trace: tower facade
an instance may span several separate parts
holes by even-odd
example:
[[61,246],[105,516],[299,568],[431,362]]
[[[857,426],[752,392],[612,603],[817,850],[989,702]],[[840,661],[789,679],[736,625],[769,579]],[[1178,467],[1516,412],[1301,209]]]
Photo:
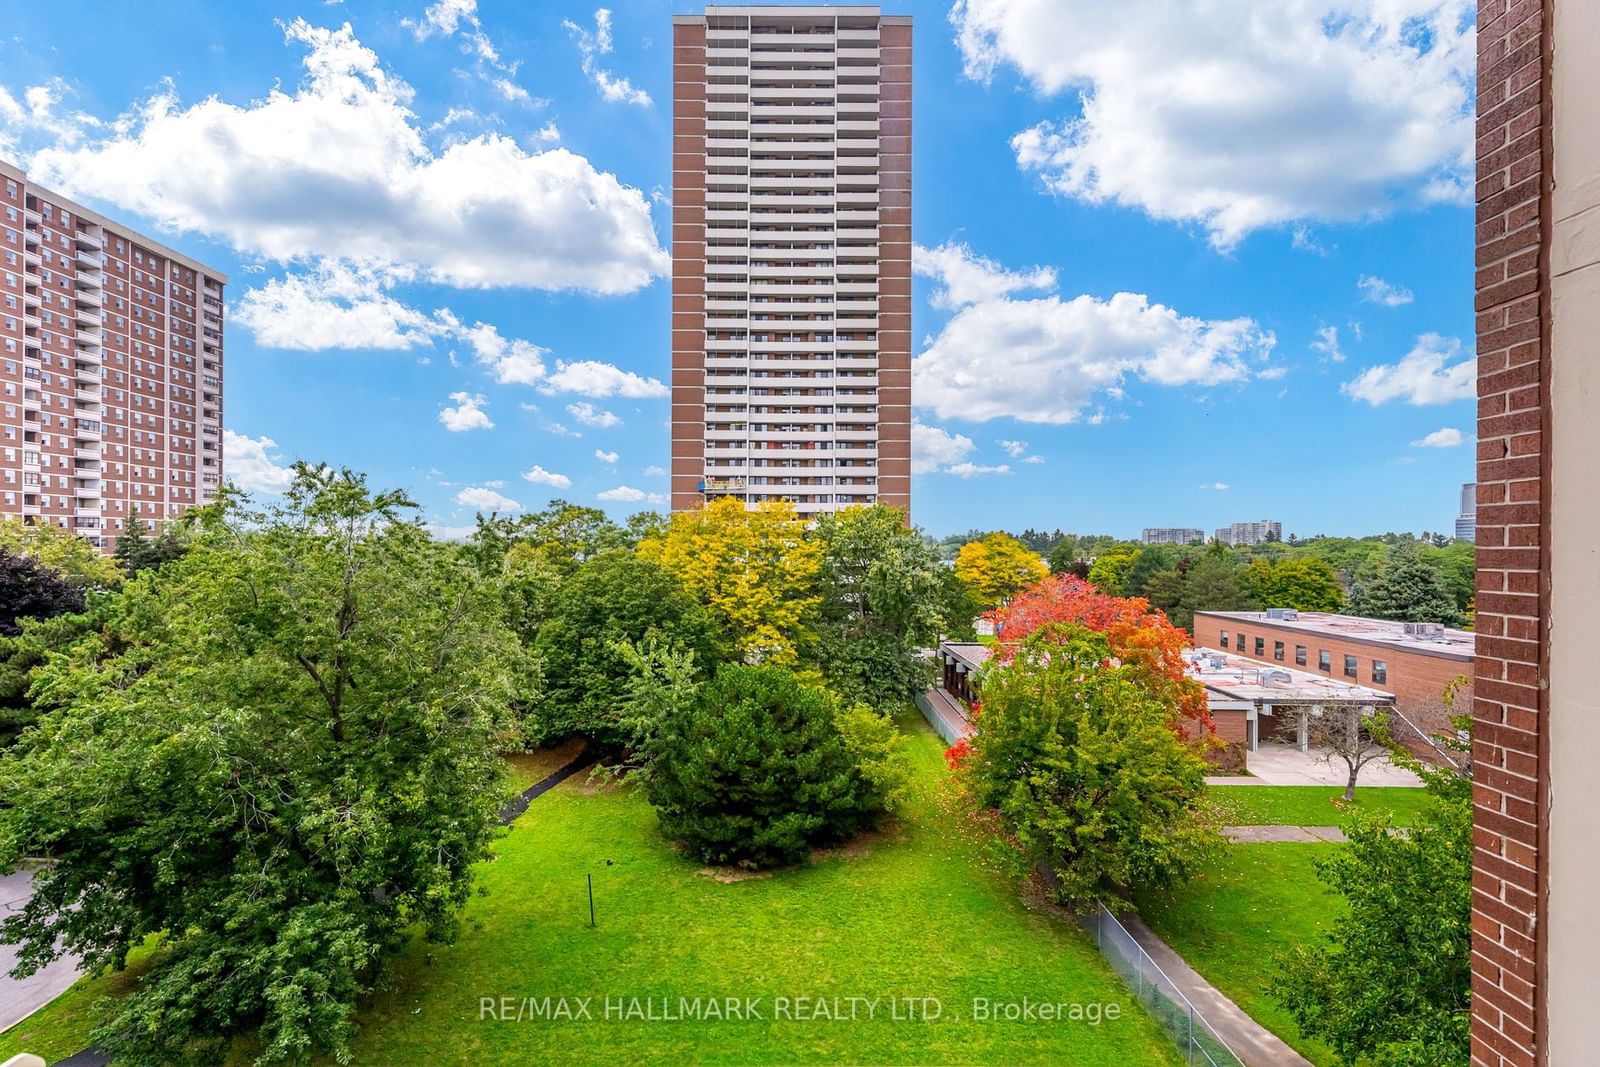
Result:
[[0,458],[0,515],[67,528],[108,550],[136,512],[149,529],[212,498],[222,478],[223,274],[29,180],[22,170],[0,161]]
[[911,18],[882,15],[876,7],[713,6],[700,15],[674,17],[674,70],[671,503],[674,512],[732,496],[750,505],[787,497],[804,517],[875,501],[910,510]]

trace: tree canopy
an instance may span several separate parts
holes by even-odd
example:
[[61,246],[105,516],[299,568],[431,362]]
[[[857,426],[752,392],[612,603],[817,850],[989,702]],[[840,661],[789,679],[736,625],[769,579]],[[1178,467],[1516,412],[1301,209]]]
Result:
[[981,539],[964,544],[956,557],[955,572],[983,609],[998,607],[1012,595],[1046,575],[1048,568],[1038,554],[1006,533],[991,533]]
[[815,640],[814,623],[820,600],[816,587],[823,551],[787,500],[767,501],[748,511],[742,501],[722,497],[697,510],[675,513],[664,530],[641,541],[637,549],[641,557],[675,574],[686,590],[706,606],[724,638],[738,649],[745,661],[794,665]]
[[504,773],[496,756],[519,685],[521,652],[491,592],[450,547],[431,542],[400,492],[373,493],[359,475],[299,465],[281,504],[252,512],[231,492],[199,513],[193,547],[181,560],[131,579],[111,618],[40,668],[33,686],[43,714],[0,760],[0,868],[11,869],[26,855],[50,855],[27,905],[4,922],[5,939],[20,942],[24,971],[70,951],[91,968],[123,965],[131,948],[156,935],[163,948],[141,982],[111,1008],[93,1040],[121,1063],[221,1062],[235,1034],[256,1032],[264,1062],[347,1053],[353,1009],[411,929],[448,939],[470,888],[469,867],[488,853]]

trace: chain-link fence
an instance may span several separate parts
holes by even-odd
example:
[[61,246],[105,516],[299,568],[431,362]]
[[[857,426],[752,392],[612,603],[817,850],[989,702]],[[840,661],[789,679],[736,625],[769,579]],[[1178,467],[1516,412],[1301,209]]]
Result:
[[1136,993],[1141,1003],[1170,1036],[1191,1065],[1215,1067],[1245,1067],[1193,1005],[1150,957],[1127,930],[1103,905],[1097,904],[1095,911],[1084,916],[1083,924],[1093,936],[1100,951],[1127,986]]

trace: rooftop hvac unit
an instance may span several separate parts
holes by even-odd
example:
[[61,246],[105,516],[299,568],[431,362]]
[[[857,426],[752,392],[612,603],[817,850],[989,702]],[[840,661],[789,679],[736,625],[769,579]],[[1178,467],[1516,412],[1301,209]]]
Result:
[[1299,618],[1297,609],[1289,608],[1268,608],[1266,613],[1268,619],[1272,620],[1291,621],[1295,621]]
[[1225,661],[1223,657],[1219,655],[1209,656],[1207,661],[1209,669],[1214,672],[1223,670],[1225,666]]
[[1272,669],[1259,671],[1259,684],[1266,687],[1274,688],[1289,685],[1292,679],[1287,671]]
[[1434,622],[1405,622],[1403,626],[1403,631],[1407,636],[1428,637],[1441,637],[1445,628],[1443,624]]

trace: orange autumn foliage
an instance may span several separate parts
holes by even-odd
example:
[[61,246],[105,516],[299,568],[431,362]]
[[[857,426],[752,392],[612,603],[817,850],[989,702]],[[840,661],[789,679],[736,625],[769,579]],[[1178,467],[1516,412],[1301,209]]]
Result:
[[1145,598],[1112,596],[1101,592],[1084,580],[1070,573],[1050,576],[1019,592],[1006,606],[986,614],[995,623],[998,642],[994,657],[1002,664],[1010,661],[1022,639],[1048,623],[1074,623],[1104,634],[1118,663],[1140,667],[1146,674],[1153,690],[1173,703],[1180,715],[1200,725],[1207,734],[1214,732],[1203,686],[1186,675],[1183,653],[1190,643],[1188,632],[1173,625],[1159,609],[1153,609]]

